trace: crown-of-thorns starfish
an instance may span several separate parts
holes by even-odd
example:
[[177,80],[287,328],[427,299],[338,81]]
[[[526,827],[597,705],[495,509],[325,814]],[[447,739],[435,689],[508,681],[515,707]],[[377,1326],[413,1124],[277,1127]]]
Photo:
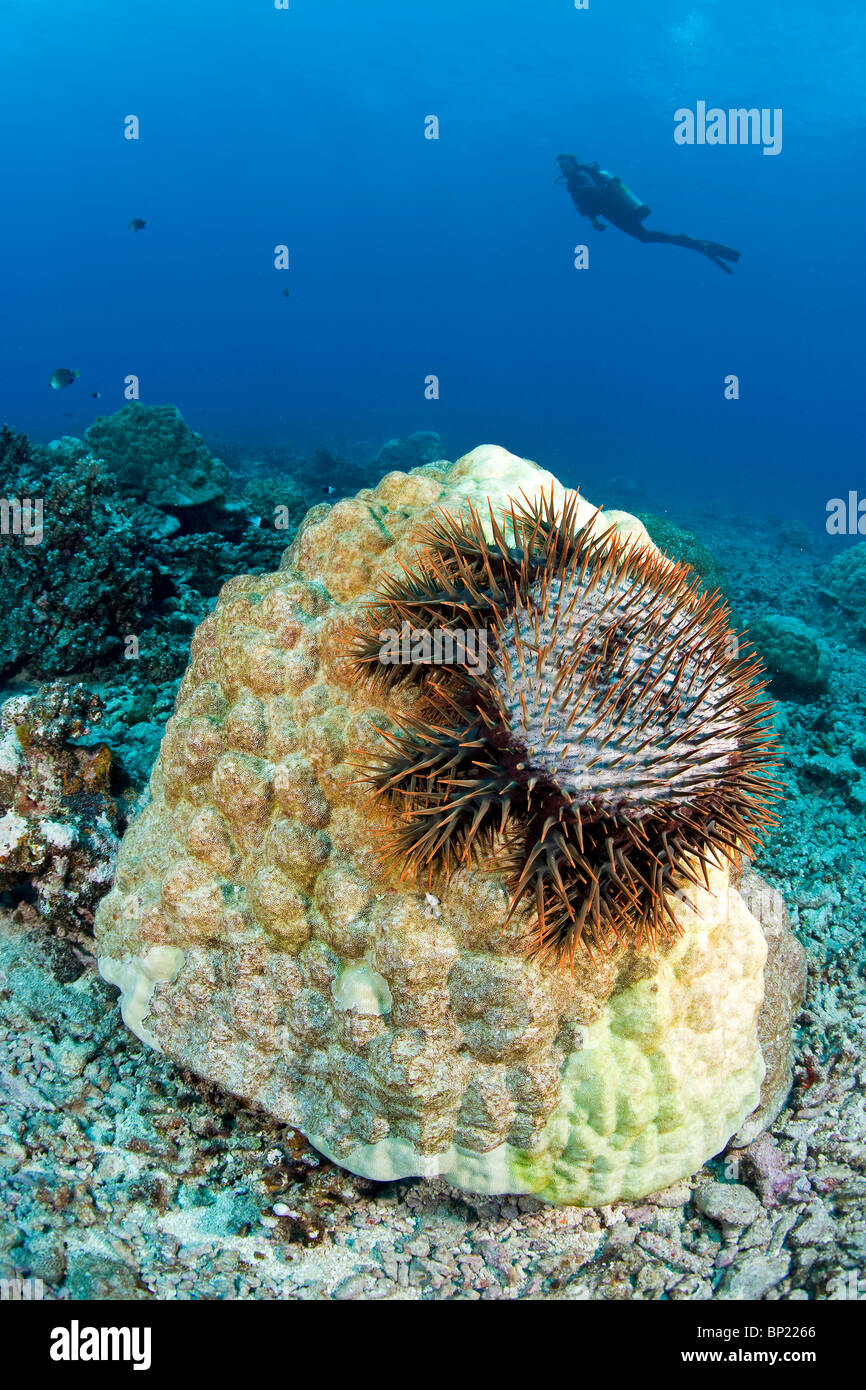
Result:
[[[654,946],[677,930],[671,899],[688,884],[706,880],[709,863],[752,854],[772,816],[769,807],[779,788],[769,773],[775,750],[760,660],[739,657],[726,606],[717,593],[704,594],[690,569],[591,521],[580,528],[575,493],[556,510],[552,493],[535,504],[523,503],[484,523],[473,509],[465,522],[446,514],[426,531],[414,566],[385,580],[355,632],[353,669],[382,694],[405,682],[418,687],[419,701],[410,716],[395,717],[381,754],[363,767],[363,778],[388,808],[392,835],[384,854],[408,875],[438,872],[495,852],[513,890],[508,919],[528,896],[535,904],[531,954],[568,962],[579,946],[605,953],[623,944]],[[468,660],[469,639],[453,641],[451,664],[383,659],[383,635],[401,627],[418,653],[433,633],[485,635],[488,662]]]

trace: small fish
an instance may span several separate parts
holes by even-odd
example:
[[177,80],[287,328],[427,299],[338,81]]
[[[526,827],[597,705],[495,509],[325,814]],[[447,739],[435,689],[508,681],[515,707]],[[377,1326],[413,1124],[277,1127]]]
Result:
[[283,297],[287,298],[290,297],[290,292],[288,288],[283,288],[282,293]]
[[93,399],[97,399],[101,398],[102,394],[100,391],[95,391],[91,393]]
[[133,218],[128,224],[128,229],[136,232],[146,228],[146,222],[140,218]]
[[49,380],[51,388],[57,390],[68,386],[81,375],[77,370],[71,371],[65,368],[61,368],[53,372]]
[[336,489],[333,485],[327,484],[322,487],[322,493],[326,495],[332,494],[336,492]]

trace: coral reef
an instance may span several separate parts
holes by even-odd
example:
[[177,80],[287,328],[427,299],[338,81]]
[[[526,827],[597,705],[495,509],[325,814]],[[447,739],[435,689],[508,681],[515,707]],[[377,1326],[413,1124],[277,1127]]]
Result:
[[112,415],[98,417],[87,431],[86,438],[90,451],[104,460],[116,478],[120,494],[132,496],[158,509],[182,515],[191,510],[202,510],[225,501],[230,485],[228,470],[217,460],[212,459],[203,440],[187,426],[179,410],[172,405],[152,406],[134,401]]
[[394,438],[381,447],[376,460],[377,472],[403,471],[408,472],[415,468],[444,459],[445,455],[441,439],[436,431],[417,431],[404,438]]
[[[809,955],[809,993],[799,1019],[795,1086],[771,1130],[747,1144],[744,1126],[723,1159],[710,1161],[689,1180],[644,1197],[598,1208],[544,1207],[530,1197],[473,1196],[455,1191],[444,1178],[373,1185],[335,1169],[279,1122],[196,1080],[123,1029],[113,989],[88,967],[84,949],[47,931],[24,900],[13,918],[0,911],[0,1111],[0,1278],[39,1277],[49,1298],[497,1300],[711,1300],[721,1296],[778,1300],[847,1299],[866,1258],[866,1158],[866,1085],[862,882],[866,874],[862,829],[866,794],[866,650],[856,636],[858,614],[822,597],[819,585],[833,549],[741,508],[727,518],[716,508],[687,522],[725,568],[730,597],[749,626],[768,611],[797,616],[822,635],[833,656],[828,686],[782,703],[777,721],[789,794],[777,809],[782,822],[760,855],[759,868],[780,885]],[[106,708],[99,730],[140,786],[149,772],[176,695],[174,678],[150,680],[141,662],[120,661],[99,684]],[[779,899],[745,875],[738,889],[775,950],[768,922]],[[773,1006],[774,970],[767,966],[758,1033],[771,1087]],[[170,633],[161,620],[153,669],[185,662],[186,635]],[[259,476],[280,472],[287,451],[262,449]],[[86,452],[78,441],[60,441],[50,452],[73,458]],[[144,509],[155,538],[173,517]],[[161,585],[175,573],[172,546],[165,547]],[[300,454],[290,465],[306,486],[310,475]],[[222,441],[215,451],[232,462]]]
[[281,524],[277,530],[277,538],[286,543],[294,534],[307,509],[307,503],[303,492],[297,482],[290,476],[282,477],[252,477],[243,488],[242,497],[251,517],[267,530],[274,528],[277,519]]
[[[154,684],[179,680],[186,663],[191,631],[205,618],[226,576],[275,567],[303,513],[302,494],[292,478],[255,480],[248,501],[228,495],[222,473],[209,501],[175,505],[159,487],[163,455],[172,437],[191,468],[203,466],[202,444],[170,407],[158,407],[156,419],[170,421],[147,445],[153,420],[150,408],[129,406],[113,417],[101,417],[89,444],[107,448],[109,459],[95,456],[82,441],[67,437],[41,449],[9,430],[0,431],[0,488],[4,497],[40,502],[42,535],[32,543],[21,533],[0,537],[0,575],[7,600],[0,618],[0,677],[20,676],[36,681],[77,673],[131,684],[138,699],[148,699]],[[141,501],[113,470],[117,461],[137,478],[137,493],[160,502]],[[279,517],[258,512],[262,502],[287,508]],[[156,468],[152,489],[146,469]]]
[[814,539],[811,533],[801,520],[787,520],[782,523],[779,529],[779,542],[782,547],[790,548],[801,553],[811,551],[814,547]]
[[[675,905],[677,935],[653,953],[633,947],[599,961],[576,956],[573,976],[527,961],[520,950],[529,916],[517,911],[505,928],[508,896],[497,866],[465,865],[426,892],[397,884],[380,860],[377,830],[354,766],[356,751],[381,748],[381,716],[401,707],[358,687],[343,656],[353,623],[383,574],[411,561],[438,504],[454,512],[544,491],[561,507],[567,496],[549,473],[489,446],[455,463],[390,474],[372,491],[308,514],[278,574],[231,579],[193,639],[192,656],[151,782],[149,803],[124,838],[115,885],[98,910],[100,971],[121,989],[124,1020],[147,1043],[297,1127],[342,1164],[376,1178],[442,1173],[468,1190],[532,1192],[548,1201],[599,1204],[649,1193],[690,1173],[725,1144],[759,1102],[765,1063],[757,1037],[768,943],[724,866],[706,859],[706,883],[685,885]],[[599,519],[599,531],[647,537],[636,519],[611,513]]]
[[111,881],[123,820],[109,787],[111,756],[104,743],[93,747],[76,746],[70,741],[82,738],[101,717],[100,701],[83,686],[58,683],[42,687],[37,694],[15,696],[0,706],[0,890],[9,898],[32,904],[38,914],[56,929],[65,928],[74,932],[92,926],[94,908]]
[[372,477],[378,477],[379,469],[367,462],[327,447],[318,447],[304,462],[301,472],[305,492],[313,501],[327,496],[332,498],[345,496],[368,484]]
[[155,562],[143,551],[133,516],[119,515],[113,505],[111,485],[98,462],[72,443],[51,453],[33,449],[23,436],[0,431],[0,490],[4,496],[42,501],[42,536],[38,544],[26,545],[22,536],[4,535],[0,540],[0,574],[5,600],[0,617],[0,675],[9,675],[25,667],[39,679],[88,669],[121,655],[125,633],[141,631],[141,617],[153,604]]
[[772,688],[779,694],[788,695],[820,691],[826,688],[831,668],[831,655],[827,644],[815,630],[797,617],[770,612],[754,620],[749,629],[749,638],[760,653],[772,679]]
[[709,592],[727,593],[727,585],[724,573],[712,553],[688,528],[678,525],[668,518],[651,513],[637,512],[638,516],[653,542],[661,551],[675,561],[688,565],[699,578],[703,587]]

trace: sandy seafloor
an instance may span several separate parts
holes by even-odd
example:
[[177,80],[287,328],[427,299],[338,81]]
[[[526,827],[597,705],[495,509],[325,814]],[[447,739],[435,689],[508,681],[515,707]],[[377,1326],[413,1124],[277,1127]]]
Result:
[[833,552],[779,522],[697,515],[673,519],[690,525],[723,567],[736,613],[747,625],[769,612],[801,618],[820,634],[831,656],[827,685],[784,700],[780,722],[788,796],[779,826],[757,867],[783,889],[795,930],[809,952],[808,993],[798,1021],[795,1087],[771,1133],[652,1198],[593,1210],[544,1207],[533,1199],[472,1197],[438,1181],[411,1180],[381,1185],[357,1179],[319,1158],[297,1134],[236,1102],[151,1052],[121,1024],[114,989],[100,980],[88,951],[52,936],[38,920],[3,915],[0,925],[0,1275],[42,1279],[46,1298],[471,1299],[824,1299],[866,1295],[866,997],[864,986],[866,646],[858,619],[822,594],[820,579]]

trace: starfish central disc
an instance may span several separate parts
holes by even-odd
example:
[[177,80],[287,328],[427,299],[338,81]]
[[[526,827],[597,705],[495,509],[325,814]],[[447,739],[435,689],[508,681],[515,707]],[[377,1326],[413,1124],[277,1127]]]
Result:
[[670,798],[685,798],[711,786],[736,757],[738,729],[734,688],[708,634],[696,632],[689,612],[671,611],[665,595],[613,575],[605,586],[552,579],[546,586],[535,583],[528,600],[513,609],[512,623],[501,636],[500,659],[492,677],[504,724],[523,748],[530,767],[557,782],[565,793],[608,813],[649,814]]

